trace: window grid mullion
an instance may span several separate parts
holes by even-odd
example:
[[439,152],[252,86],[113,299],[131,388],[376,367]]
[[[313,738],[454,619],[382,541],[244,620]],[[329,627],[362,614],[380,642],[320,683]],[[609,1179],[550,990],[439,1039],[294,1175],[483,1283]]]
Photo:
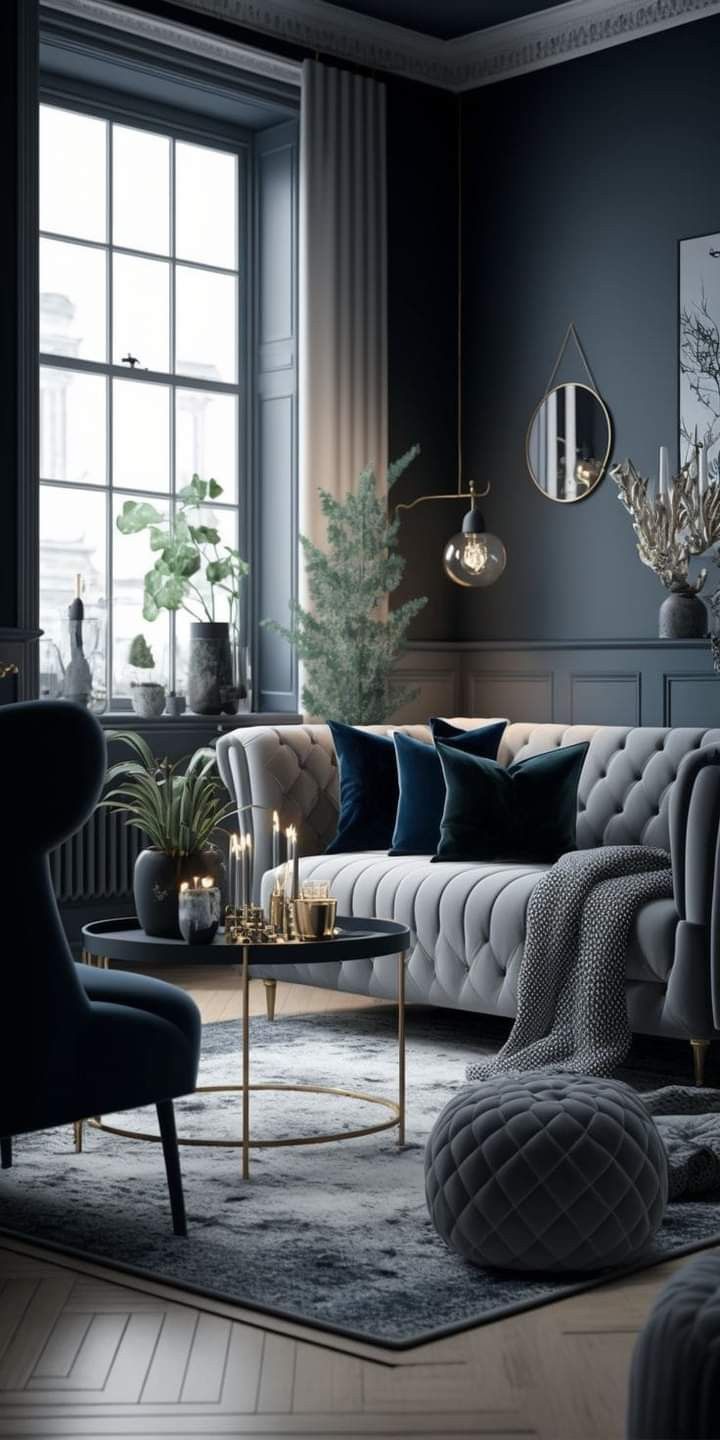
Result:
[[[106,612],[106,679],[107,707],[111,712],[113,707],[114,673],[114,423],[114,382],[109,368],[106,383],[107,452],[106,557],[106,589],[107,593]],[[114,335],[113,322],[113,309],[114,295],[112,247],[113,223],[113,124],[107,121],[107,171],[106,194],[107,218],[106,281],[107,287],[107,317],[106,358],[109,367],[112,363]]]
[[[170,141],[169,174],[169,281],[170,285],[169,312],[170,335],[169,340],[169,367],[171,374],[175,375],[177,370],[176,357],[176,231],[175,227],[176,141],[172,135]],[[174,528],[176,509],[176,416],[177,407],[175,386],[171,384],[169,395],[169,491],[171,496],[169,510],[171,524]],[[168,669],[170,690],[176,690],[176,611],[169,611],[169,641],[170,647]]]

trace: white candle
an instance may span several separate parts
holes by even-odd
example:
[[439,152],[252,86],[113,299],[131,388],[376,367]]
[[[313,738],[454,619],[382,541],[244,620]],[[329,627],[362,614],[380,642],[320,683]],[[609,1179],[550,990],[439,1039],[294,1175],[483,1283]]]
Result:
[[668,447],[660,445],[659,452],[658,472],[659,476],[659,495],[661,496],[670,490],[670,464]]
[[280,863],[280,821],[278,812],[274,810],[273,815],[272,844],[272,863],[273,869],[277,869]]
[[252,836],[248,834],[245,838],[246,842],[245,849],[246,881],[246,904],[252,904],[253,883],[252,854],[253,856]]
[[702,498],[706,488],[708,479],[707,462],[707,455],[705,445],[700,445],[698,452],[698,486],[699,496]]

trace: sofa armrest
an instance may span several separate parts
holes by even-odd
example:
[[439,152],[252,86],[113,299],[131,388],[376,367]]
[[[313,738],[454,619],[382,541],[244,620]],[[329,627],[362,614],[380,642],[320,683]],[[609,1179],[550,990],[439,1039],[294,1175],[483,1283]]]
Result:
[[681,925],[702,933],[703,949],[710,965],[712,1003],[715,1027],[720,1029],[720,745],[710,744],[688,754],[681,763],[670,797],[669,820],[674,892]]
[[239,807],[250,804],[264,808],[265,814],[258,810],[248,811],[241,820],[241,828],[253,834],[255,892],[259,891],[261,877],[272,864],[272,811],[277,810],[283,827],[293,823],[298,828],[299,854],[316,854],[323,851],[336,832],[338,813],[338,779],[334,748],[329,727],[323,724],[260,726],[238,728],[223,735],[217,742],[218,767],[222,780]]

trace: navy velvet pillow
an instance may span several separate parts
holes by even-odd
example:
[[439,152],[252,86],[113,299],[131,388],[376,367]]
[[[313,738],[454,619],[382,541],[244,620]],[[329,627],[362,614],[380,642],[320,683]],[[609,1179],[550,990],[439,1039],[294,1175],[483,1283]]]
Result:
[[[390,854],[433,854],[437,849],[446,793],[445,778],[435,746],[398,732],[393,735],[395,746],[399,787],[399,800]],[[471,731],[459,729],[434,716],[430,722],[434,738],[443,737],[448,745],[494,760],[507,723],[504,719]]]
[[447,793],[436,860],[507,861],[551,863],[576,846],[577,789],[588,746],[587,742],[531,756],[506,768],[493,761],[469,755],[438,740],[437,747],[445,776]]
[[367,850],[387,850],[391,842],[398,802],[398,785],[395,749],[392,738],[373,734],[339,722],[330,721],[329,725],[334,741],[339,770],[340,792],[340,812],[336,836],[326,848],[327,854]]

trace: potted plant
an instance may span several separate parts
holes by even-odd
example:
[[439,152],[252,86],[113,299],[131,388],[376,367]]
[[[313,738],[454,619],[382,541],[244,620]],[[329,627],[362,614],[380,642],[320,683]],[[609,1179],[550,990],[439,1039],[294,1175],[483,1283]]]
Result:
[[[218,529],[204,522],[201,512],[208,502],[219,498],[223,491],[217,481],[193,475],[191,483],[180,490],[174,516],[168,521],[150,502],[126,500],[116,523],[121,534],[136,534],[147,530],[155,561],[144,577],[143,618],[151,624],[163,609],[170,611],[185,610],[191,617],[191,643],[187,693],[190,709],[199,714],[234,713],[239,695],[234,679],[231,635],[236,644],[239,633],[241,582],[250,569],[237,550],[223,543]],[[218,600],[224,596],[229,620],[217,620]]]
[[108,742],[126,745],[133,755],[108,767],[105,793],[101,805],[126,814],[126,824],[140,829],[151,844],[138,855],[134,873],[134,897],[138,917],[147,935],[178,938],[178,892],[181,882],[197,876],[211,876],[222,891],[224,876],[223,854],[213,841],[224,821],[237,810],[229,803],[217,773],[215,751],[208,747],[199,748],[186,762],[156,759],[144,738],[133,731],[108,731]]
[[[163,713],[166,698],[164,686],[160,683],[149,680],[134,679],[131,683],[131,701],[135,713],[143,718],[159,717]],[[128,653],[128,664],[139,673],[155,670],[155,661],[153,653],[143,634],[137,634],[131,642]]]

